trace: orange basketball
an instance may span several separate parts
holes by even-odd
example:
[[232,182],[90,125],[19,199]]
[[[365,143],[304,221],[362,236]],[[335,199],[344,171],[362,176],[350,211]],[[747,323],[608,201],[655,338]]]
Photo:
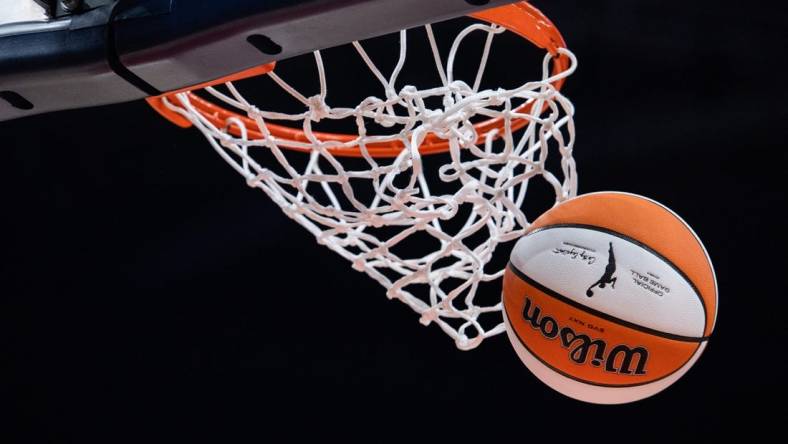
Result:
[[715,322],[717,310],[717,286],[713,268],[704,246],[689,226],[671,210],[652,200],[632,194],[604,192],[584,195],[567,201],[544,213],[515,245],[504,277],[503,290],[504,319],[508,335],[521,360],[540,380],[561,393],[586,402],[611,404],[635,401],[657,393],[678,380],[696,361],[706,346]]

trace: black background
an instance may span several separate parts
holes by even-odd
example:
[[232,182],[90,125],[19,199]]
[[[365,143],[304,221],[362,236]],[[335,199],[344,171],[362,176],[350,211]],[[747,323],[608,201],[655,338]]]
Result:
[[704,355],[687,375],[664,392],[635,404],[599,407],[568,399],[543,385],[523,367],[503,336],[486,341],[474,352],[459,352],[436,326],[422,327],[408,307],[385,299],[383,288],[325,248],[257,191],[249,188],[209,148],[198,132],[178,129],[164,121],[141,102],[52,114],[0,124],[3,232],[0,238],[1,400],[10,411],[0,419],[9,442],[165,442],[192,441],[203,437],[220,442],[258,442],[286,432],[290,437],[356,435],[374,441],[393,439],[504,437],[520,440],[606,440],[708,437],[739,431],[754,435],[768,433],[785,419],[786,335],[785,249],[781,211],[785,209],[784,75],[779,71],[785,48],[786,13],[751,4],[710,2],[605,1],[573,2],[555,0],[534,2],[558,25],[581,64],[565,89],[577,108],[577,159],[581,191],[622,190],[655,198],[681,214],[702,238],[716,267],[721,301],[717,328]]

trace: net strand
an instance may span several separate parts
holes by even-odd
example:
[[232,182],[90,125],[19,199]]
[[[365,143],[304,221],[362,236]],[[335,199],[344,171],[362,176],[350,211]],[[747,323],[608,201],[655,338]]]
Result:
[[[331,107],[328,102],[328,80],[322,53],[314,52],[319,93],[309,98],[272,71],[267,77],[305,107],[302,112],[288,113],[262,109],[248,101],[233,83],[226,83],[227,93],[213,87],[204,88],[208,96],[247,115],[255,125],[251,129],[239,118],[228,118],[220,128],[194,105],[191,93],[176,94],[177,101],[165,100],[165,106],[187,118],[204,134],[214,150],[254,188],[259,188],[289,216],[315,236],[317,242],[334,251],[386,288],[388,298],[399,300],[419,314],[422,325],[436,324],[463,350],[473,349],[485,339],[503,332],[500,297],[484,298],[484,294],[500,295],[501,269],[489,269],[498,247],[523,235],[530,222],[523,210],[531,181],[541,177],[550,187],[557,203],[576,195],[577,177],[572,153],[574,141],[573,105],[553,84],[575,72],[576,59],[566,48],[544,56],[541,79],[512,88],[481,88],[494,37],[506,30],[499,26],[475,24],[464,29],[453,41],[446,62],[442,61],[431,25],[425,26],[440,85],[420,90],[409,84],[395,89],[407,59],[407,31],[399,33],[399,56],[390,76],[383,75],[359,41],[351,44],[383,89],[382,97],[371,95],[354,107]],[[455,78],[454,63],[465,38],[476,31],[488,33],[472,86]],[[358,133],[349,139],[321,138],[313,127],[324,119],[352,122]],[[428,169],[420,149],[429,136],[449,142],[446,154],[431,154],[444,163],[436,169]],[[279,121],[300,123],[306,140],[274,137],[267,124]],[[370,145],[397,142],[403,147],[394,158],[378,158],[371,154]],[[473,124],[481,119],[501,119],[504,124],[481,135]],[[571,62],[566,70],[553,75],[550,69],[553,58],[566,56]],[[360,156],[351,160],[334,154],[342,148],[355,148]],[[552,155],[560,155],[560,172],[551,172],[546,166]],[[370,134],[371,122],[390,131],[383,134]],[[436,97],[444,106],[433,109],[426,103]],[[263,137],[249,137],[253,129]]]

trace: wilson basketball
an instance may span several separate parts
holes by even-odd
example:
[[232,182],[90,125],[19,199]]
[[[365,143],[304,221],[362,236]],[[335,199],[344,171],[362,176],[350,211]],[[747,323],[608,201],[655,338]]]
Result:
[[684,375],[703,352],[714,327],[717,310],[717,289],[714,271],[706,250],[691,228],[671,210],[652,200],[632,194],[604,192],[584,195],[564,202],[540,216],[515,246],[504,276],[503,297],[506,331],[517,353],[526,366],[543,382],[565,395],[588,402],[610,404],[630,402],[650,396],[668,387]]

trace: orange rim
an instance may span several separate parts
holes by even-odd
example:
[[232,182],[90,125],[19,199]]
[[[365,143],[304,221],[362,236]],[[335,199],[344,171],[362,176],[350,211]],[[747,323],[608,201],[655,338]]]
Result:
[[[472,17],[502,26],[556,56],[553,61],[552,74],[558,75],[569,67],[569,59],[565,56],[558,54],[558,49],[566,47],[563,38],[554,24],[538,10],[525,1],[485,10],[471,15]],[[257,127],[256,122],[247,116],[230,110],[193,94],[194,90],[267,73],[274,69],[276,63],[269,63],[211,81],[158,96],[147,98],[148,103],[160,114],[173,123],[184,128],[191,126],[191,122],[165,105],[164,98],[175,103],[175,94],[186,92],[193,107],[216,127],[223,127],[229,118],[239,119],[247,127],[247,137],[251,139],[260,139],[264,137]],[[396,157],[404,147],[401,141],[374,142],[366,145],[367,150],[372,157]],[[303,130],[282,125],[267,123],[267,128],[274,137],[299,142],[310,143]],[[430,133],[425,139],[419,149],[420,153],[427,154],[446,152],[449,148],[449,142]],[[487,120],[474,125],[480,140],[492,131],[503,128],[504,120],[500,117]],[[321,141],[332,141],[347,143],[357,139],[358,135],[336,133],[312,132]],[[336,156],[349,157],[362,157],[361,149],[357,146],[329,148],[330,152]],[[512,119],[512,132],[522,128],[530,122],[526,119]],[[531,112],[532,104],[524,104],[515,109],[516,113],[527,114]],[[235,137],[241,137],[241,130],[233,124],[228,130]],[[559,91],[566,80],[562,78],[552,84]],[[309,151],[309,149],[289,148],[298,151]]]

